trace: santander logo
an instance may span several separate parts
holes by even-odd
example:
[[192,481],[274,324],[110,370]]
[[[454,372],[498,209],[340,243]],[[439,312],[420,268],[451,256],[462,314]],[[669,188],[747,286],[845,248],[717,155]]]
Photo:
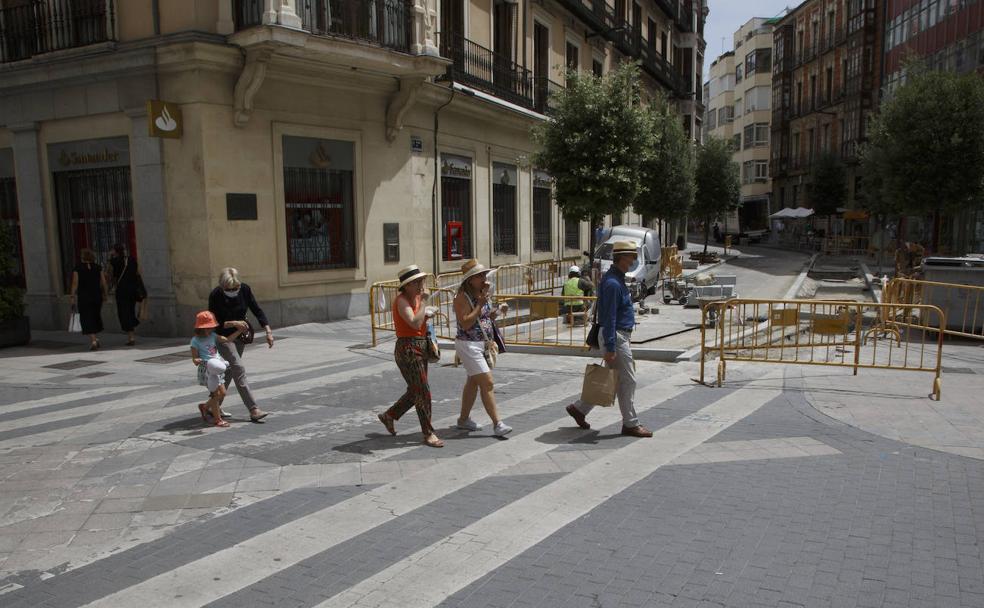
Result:
[[176,130],[178,126],[177,122],[173,118],[168,111],[166,105],[162,110],[161,115],[155,119],[155,124],[160,131],[170,132]]

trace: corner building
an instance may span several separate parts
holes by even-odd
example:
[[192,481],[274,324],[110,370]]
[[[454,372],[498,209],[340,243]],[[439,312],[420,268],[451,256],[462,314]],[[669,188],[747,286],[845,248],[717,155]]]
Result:
[[[530,165],[530,128],[547,117],[550,93],[564,86],[565,67],[602,74],[624,58],[639,60],[647,89],[665,91],[678,103],[690,133],[699,133],[702,109],[699,91],[705,9],[702,0],[520,0],[1,0],[0,5],[0,214],[19,234],[17,249],[33,327],[62,328],[68,312],[67,287],[81,248],[90,247],[104,263],[113,242],[125,242],[139,262],[150,296],[151,316],[142,333],[185,335],[196,310],[203,308],[221,267],[237,266],[276,326],[366,314],[371,283],[392,278],[400,266],[415,262],[431,272],[454,271],[467,256],[495,265],[576,255],[588,244],[589,226],[562,219],[554,202],[550,177]],[[111,303],[103,314],[109,330],[117,327]]]

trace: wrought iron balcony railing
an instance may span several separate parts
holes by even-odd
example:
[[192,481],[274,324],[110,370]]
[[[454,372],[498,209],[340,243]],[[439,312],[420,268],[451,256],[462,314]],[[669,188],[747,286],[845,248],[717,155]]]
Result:
[[565,87],[545,77],[534,77],[534,104],[533,109],[542,114],[550,114],[555,107],[555,103],[553,99],[553,95]]
[[[409,52],[413,29],[413,8],[409,0],[298,0],[296,10],[302,22],[302,28],[312,34],[345,38],[377,45],[403,52]],[[262,24],[263,0],[234,0],[234,19],[237,31]]]
[[461,36],[449,33],[440,33],[441,46],[440,51],[442,56],[451,59],[451,64],[448,68],[447,77],[452,80],[482,90],[511,103],[530,109],[534,109],[534,94],[533,79],[530,71],[514,62],[507,56],[497,53]]
[[53,51],[81,47],[102,42],[116,40],[116,13],[114,0],[33,0],[0,9],[0,63],[17,61]]

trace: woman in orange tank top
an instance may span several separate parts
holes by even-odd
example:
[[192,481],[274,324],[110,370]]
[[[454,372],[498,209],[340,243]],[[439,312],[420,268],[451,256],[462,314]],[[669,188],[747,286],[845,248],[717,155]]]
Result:
[[401,270],[398,276],[400,281],[399,294],[393,303],[394,324],[396,329],[397,339],[394,356],[397,364],[407,384],[407,390],[393,406],[377,417],[391,435],[396,435],[395,422],[413,406],[417,412],[425,444],[436,448],[443,447],[443,442],[436,436],[431,421],[432,402],[427,374],[428,360],[427,321],[436,312],[433,307],[424,305],[428,295],[424,288],[424,280],[427,275],[414,264]]

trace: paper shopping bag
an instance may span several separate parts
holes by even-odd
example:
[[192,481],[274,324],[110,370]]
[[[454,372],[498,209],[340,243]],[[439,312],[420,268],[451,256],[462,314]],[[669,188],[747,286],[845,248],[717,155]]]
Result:
[[588,364],[585,369],[581,397],[582,403],[601,406],[613,406],[615,400],[617,380],[617,370],[594,364]]

